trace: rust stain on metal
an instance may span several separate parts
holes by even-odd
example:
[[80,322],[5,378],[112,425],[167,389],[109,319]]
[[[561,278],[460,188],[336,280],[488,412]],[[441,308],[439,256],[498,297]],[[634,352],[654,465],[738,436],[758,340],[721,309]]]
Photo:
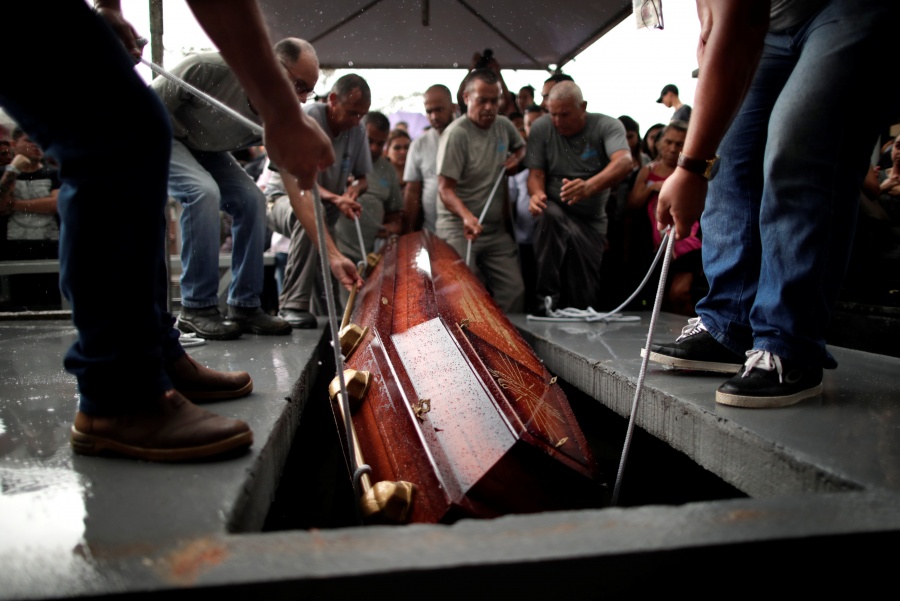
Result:
[[202,539],[192,542],[169,555],[166,559],[165,564],[168,569],[166,576],[171,580],[180,584],[194,584],[201,573],[220,564],[228,557],[229,553],[225,545],[214,540]]

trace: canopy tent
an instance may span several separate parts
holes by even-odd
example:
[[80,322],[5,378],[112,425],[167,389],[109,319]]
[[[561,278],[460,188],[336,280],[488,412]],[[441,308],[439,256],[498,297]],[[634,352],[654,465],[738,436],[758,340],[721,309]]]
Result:
[[258,0],[273,39],[301,37],[314,43],[322,68],[469,68],[474,54],[490,47],[502,69],[559,69],[632,13],[632,0],[596,0],[589,2],[570,0],[493,0],[489,2],[473,0],[343,0],[313,4],[291,0]]

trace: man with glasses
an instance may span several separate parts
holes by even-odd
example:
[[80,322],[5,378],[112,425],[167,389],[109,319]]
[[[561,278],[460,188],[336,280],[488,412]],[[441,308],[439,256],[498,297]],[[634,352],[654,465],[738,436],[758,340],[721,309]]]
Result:
[[[371,100],[370,88],[364,78],[355,74],[347,74],[337,80],[325,103],[311,103],[303,109],[322,129],[331,140],[336,161],[318,176],[318,193],[326,207],[325,217],[331,264],[335,265],[346,259],[332,245],[333,229],[340,213],[351,219],[359,217],[361,209],[357,199],[367,188],[367,175],[373,168],[366,133],[360,121],[368,112]],[[318,277],[318,258],[313,239],[308,236],[298,211],[296,220],[290,207],[299,203],[299,190],[286,189],[279,173],[274,173],[266,186],[266,195],[274,202],[271,223],[290,224],[273,228],[284,235],[286,227],[290,227],[290,245],[281,294],[279,299],[280,315],[295,328],[315,328],[318,322],[313,314],[312,300]]]
[[[176,325],[180,330],[215,340],[235,339],[245,332],[268,335],[288,335],[292,328],[284,319],[266,314],[259,306],[264,280],[263,254],[266,230],[265,199],[261,191],[232,155],[233,151],[262,143],[258,133],[166,78],[159,77],[151,84],[170,113],[174,132],[168,187],[169,194],[183,204],[182,225],[182,309]],[[173,74],[220,101],[251,121],[261,125],[261,119],[232,70],[219,52],[205,52],[189,56],[171,70]],[[319,73],[317,56],[308,41],[287,37],[274,45],[274,51],[301,102],[305,101],[317,81]],[[220,210],[232,216],[232,281],[229,288],[227,316],[218,310]]]

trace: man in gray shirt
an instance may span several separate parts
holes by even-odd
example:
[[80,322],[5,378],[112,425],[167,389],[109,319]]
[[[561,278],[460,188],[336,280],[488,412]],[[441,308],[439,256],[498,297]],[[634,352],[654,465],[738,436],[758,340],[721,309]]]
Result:
[[548,95],[548,114],[535,121],[530,130],[526,165],[529,169],[528,189],[531,199],[529,209],[535,217],[534,245],[537,261],[535,292],[540,308],[550,296],[552,310],[562,307],[585,308],[598,302],[600,287],[600,269],[607,228],[606,205],[611,187],[619,183],[631,171],[631,158],[624,127],[618,119],[595,113],[587,113],[581,90],[574,82],[564,81],[553,86]]
[[449,125],[441,137],[437,160],[439,193],[441,202],[438,206],[437,235],[447,241],[464,259],[467,254],[468,241],[472,243],[470,268],[486,286],[501,309],[507,312],[522,312],[524,304],[524,287],[519,266],[516,243],[507,228],[509,216],[505,185],[497,186],[495,195],[482,220],[479,219],[498,180],[508,170],[516,167],[525,155],[525,144],[515,127],[507,118],[497,115],[501,88],[497,76],[490,69],[475,69],[466,78],[464,92],[467,114]]
[[404,199],[406,231],[415,231],[423,228],[433,232],[436,230],[438,196],[437,175],[437,155],[440,138],[447,127],[457,116],[456,106],[452,99],[450,90],[444,85],[436,84],[428,88],[424,95],[424,108],[432,127],[413,141],[410,147],[404,171],[403,178],[406,183],[404,190]]
[[359,217],[360,229],[365,246],[364,253],[360,246],[359,237],[354,219],[339,214],[335,227],[335,237],[338,248],[345,256],[357,263],[365,259],[368,254],[376,251],[376,240],[400,233],[402,217],[403,203],[397,171],[389,161],[383,156],[385,143],[390,131],[390,123],[386,115],[379,112],[369,112],[364,119],[373,169],[367,178],[368,189],[357,198],[362,210]]
[[[368,111],[371,100],[371,92],[365,79],[355,74],[347,74],[337,80],[326,103],[313,103],[303,108],[331,139],[336,161],[327,169],[320,172],[317,181],[318,192],[326,206],[325,226],[331,230],[341,213],[351,218],[360,216],[360,206],[356,199],[367,189],[367,174],[372,171],[372,162],[365,131],[360,123]],[[283,288],[279,299],[280,315],[296,328],[314,328],[317,324],[311,305],[318,276],[318,254],[311,239],[305,232],[301,222],[292,219],[290,234],[291,241],[285,270]],[[266,195],[270,198],[286,194],[280,176],[276,172],[267,184]],[[281,213],[290,212],[288,200],[283,198],[272,210]],[[285,221],[276,217],[274,221]]]
[[[166,78],[158,77],[151,85],[169,111],[174,133],[168,185],[169,194],[182,203],[182,310],[176,324],[180,330],[195,333],[204,338],[225,340],[237,338],[244,332],[281,335],[290,333],[291,325],[283,319],[267,315],[260,307],[260,297],[263,287],[263,255],[266,226],[264,197],[260,190],[232,155],[232,151],[260,144],[261,136],[255,131]],[[189,56],[171,70],[173,74],[220,101],[251,121],[260,125],[260,119],[233,71],[218,52],[207,52]],[[293,82],[297,96],[304,102],[318,78],[318,60],[311,46],[303,40],[287,38],[274,45],[275,54]],[[232,281],[229,288],[227,319],[218,309],[220,209],[233,217]]]

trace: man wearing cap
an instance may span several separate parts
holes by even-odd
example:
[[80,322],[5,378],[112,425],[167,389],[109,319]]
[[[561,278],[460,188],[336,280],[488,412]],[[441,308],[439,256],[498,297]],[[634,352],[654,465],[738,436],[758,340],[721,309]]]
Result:
[[659,97],[656,102],[664,104],[668,108],[674,108],[676,109],[671,119],[673,121],[678,120],[688,122],[691,114],[691,106],[685,104],[680,101],[678,88],[673,84],[667,84],[662,90]]

